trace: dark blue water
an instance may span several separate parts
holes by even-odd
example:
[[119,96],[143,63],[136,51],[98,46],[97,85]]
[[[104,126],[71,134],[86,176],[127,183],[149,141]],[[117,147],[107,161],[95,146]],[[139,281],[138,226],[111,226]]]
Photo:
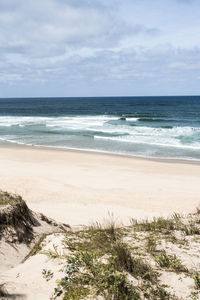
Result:
[[86,98],[56,98],[0,99],[0,141],[4,142],[43,146],[49,146],[61,148],[68,148],[89,150],[132,155],[145,157],[174,158],[200,160],[200,96],[187,96],[185,97],[120,97]]

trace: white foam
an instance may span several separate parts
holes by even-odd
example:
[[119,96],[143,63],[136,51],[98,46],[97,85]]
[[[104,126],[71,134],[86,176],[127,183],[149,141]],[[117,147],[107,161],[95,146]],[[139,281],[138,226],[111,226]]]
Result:
[[138,118],[134,118],[136,117],[131,118],[130,117],[126,118],[126,121],[129,121],[136,122],[140,119]]
[[[119,120],[119,117],[109,115],[83,116],[79,115],[79,116],[46,117],[36,116],[26,116],[22,117],[18,116],[0,116],[0,126],[5,128],[9,133],[9,127],[18,125],[23,135],[23,130],[33,125],[36,126],[43,126],[49,128],[48,133],[54,130],[61,131],[61,134],[67,132],[72,131],[71,135],[73,135],[73,131],[78,131],[80,135],[86,131],[94,135],[94,139],[98,139],[123,143],[143,144],[161,147],[170,147],[193,150],[200,150],[200,132],[200,128],[187,126],[184,127],[178,126],[172,128],[168,128],[144,126],[129,126],[130,123],[126,122],[108,122],[111,121],[115,121]],[[0,140],[8,141],[13,143],[30,144],[30,137],[24,137],[21,143],[21,136],[14,135],[15,133],[13,128],[12,132],[12,136],[2,136]],[[138,118],[132,117],[134,118],[129,117],[125,120],[133,122],[137,122]],[[35,133],[35,141],[37,141],[37,136]],[[102,135],[104,134],[110,135],[108,136]],[[34,143],[38,144],[39,141]],[[44,134],[45,136],[45,129]]]
[[180,141],[173,139],[169,137],[168,138],[156,139],[153,140],[151,136],[144,137],[138,136],[140,137],[132,136],[123,136],[111,137],[99,136],[95,135],[94,138],[96,139],[109,140],[119,142],[123,142],[137,144],[145,144],[154,146],[165,147],[172,147],[184,149],[199,150],[200,150],[200,143],[195,143],[192,145],[181,144]]

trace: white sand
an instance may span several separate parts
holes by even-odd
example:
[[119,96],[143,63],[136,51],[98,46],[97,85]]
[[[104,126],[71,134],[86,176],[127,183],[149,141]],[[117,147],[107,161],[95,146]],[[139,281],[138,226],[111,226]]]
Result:
[[[54,288],[57,286],[56,281],[64,277],[64,273],[62,269],[61,262],[65,263],[65,260],[51,259],[45,254],[37,254],[32,256],[26,261],[22,264],[20,264],[4,273],[0,273],[0,285],[2,284],[6,291],[8,293],[12,295],[12,299],[41,300],[50,300],[54,293]],[[62,244],[63,234],[52,234],[51,236],[46,238],[42,245],[44,246],[42,250],[48,252],[48,250],[55,251],[53,247],[58,247],[59,254],[64,251],[62,248]],[[44,269],[48,271],[49,269],[52,273],[52,277],[46,278],[42,273]],[[63,298],[57,297],[58,300]],[[67,251],[64,253],[67,254]],[[13,297],[16,296],[16,298]]]
[[114,213],[114,218],[127,223],[131,217],[136,218],[140,217],[143,218],[154,216],[170,214],[174,212],[187,213],[193,211],[200,203],[200,164],[158,162],[145,159],[81,152],[64,151],[38,148],[34,147],[0,147],[0,188],[7,191],[18,193],[27,201],[28,206],[32,209],[43,213],[59,221],[74,225],[87,224],[97,220],[102,220],[110,214]]

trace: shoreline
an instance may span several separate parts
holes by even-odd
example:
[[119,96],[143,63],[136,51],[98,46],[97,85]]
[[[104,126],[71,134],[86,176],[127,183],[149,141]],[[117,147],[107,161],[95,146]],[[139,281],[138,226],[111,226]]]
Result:
[[37,145],[22,144],[14,142],[2,142],[1,140],[0,147],[11,148],[15,147],[18,148],[41,149],[53,151],[71,152],[84,153],[99,155],[112,156],[129,158],[134,159],[145,160],[157,162],[170,163],[185,164],[200,165],[200,160],[190,159],[175,158],[161,157],[163,158],[155,157],[149,157],[133,155],[129,154],[115,153],[98,150],[91,149],[91,150],[87,149],[83,149],[62,147],[51,146]]

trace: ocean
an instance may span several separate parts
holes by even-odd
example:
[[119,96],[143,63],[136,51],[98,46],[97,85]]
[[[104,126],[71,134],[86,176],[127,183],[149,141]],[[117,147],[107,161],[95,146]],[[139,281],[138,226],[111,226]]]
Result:
[[167,158],[193,160],[200,161],[200,96],[184,96],[172,97],[117,97],[73,98],[46,98],[0,99],[0,144],[10,143],[71,149],[76,149],[150,158]]

